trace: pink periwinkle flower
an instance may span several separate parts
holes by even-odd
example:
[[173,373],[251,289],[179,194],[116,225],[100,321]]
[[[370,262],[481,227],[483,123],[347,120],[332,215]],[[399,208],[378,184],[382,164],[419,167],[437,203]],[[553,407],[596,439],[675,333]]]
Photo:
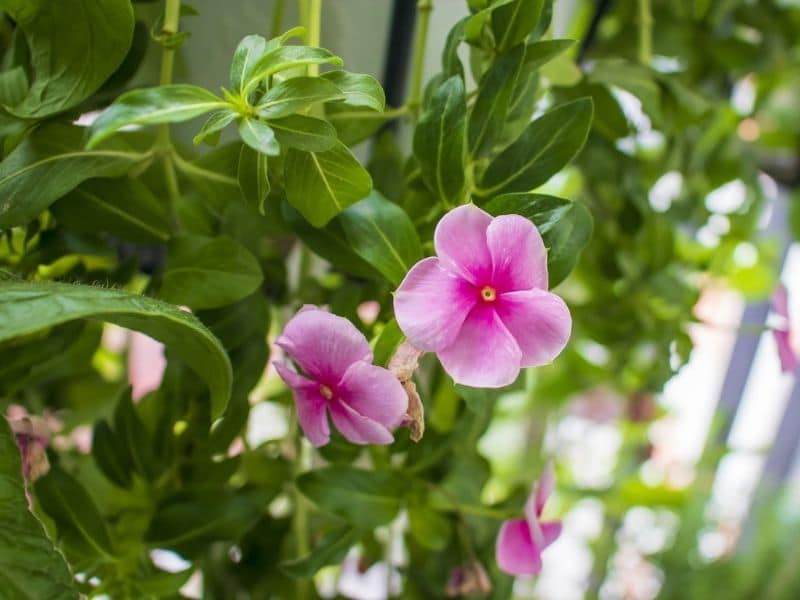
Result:
[[495,218],[472,204],[455,208],[442,218],[435,231],[434,242],[437,256],[421,260],[408,273],[396,292],[394,306],[398,324],[411,343],[422,350],[436,352],[445,371],[458,383],[476,387],[501,387],[515,381],[521,368],[541,365],[552,361],[565,346],[571,331],[571,315],[562,299],[547,291],[548,281],[546,250],[538,229],[527,219],[518,215],[503,215]]
[[386,369],[372,364],[373,356],[367,340],[350,321],[314,307],[306,307],[289,321],[275,343],[285,351],[303,371],[301,375],[282,363],[274,363],[278,373],[294,394],[298,421],[308,439],[317,447],[327,444],[330,437],[328,413],[337,429],[350,441],[357,444],[390,444],[393,440],[392,430],[402,423],[409,402],[406,393],[398,379]]
[[794,372],[800,364],[800,358],[793,344],[788,302],[788,293],[786,287],[782,284],[777,287],[772,298],[772,307],[776,314],[781,318],[783,322],[780,326],[773,329],[774,338],[777,346],[780,362],[782,372],[787,373]]
[[158,389],[161,385],[167,364],[164,352],[164,345],[152,338],[139,332],[133,330],[130,334],[127,359],[128,367],[128,379],[132,389],[132,398],[136,402],[149,393]]
[[508,520],[503,523],[497,538],[496,551],[496,560],[501,570],[514,576],[536,575],[542,570],[541,552],[558,538],[561,532],[561,523],[557,521],[544,522],[540,520],[545,503],[555,486],[555,477],[552,465],[548,464],[535,488],[531,493],[525,505],[524,518]]

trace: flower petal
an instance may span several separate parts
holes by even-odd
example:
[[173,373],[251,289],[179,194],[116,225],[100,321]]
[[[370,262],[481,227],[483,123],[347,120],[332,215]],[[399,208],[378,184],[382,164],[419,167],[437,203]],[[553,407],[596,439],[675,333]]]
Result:
[[388,429],[393,429],[399,425],[407,411],[408,405],[408,397],[399,380],[387,369],[364,362],[356,362],[348,369],[337,388],[337,395],[341,401],[360,414],[382,425]]
[[487,243],[493,262],[492,284],[499,291],[527,290],[533,288],[548,289],[548,279],[546,251],[541,235],[535,225],[529,220],[519,215],[500,215],[492,221],[487,230]]
[[541,530],[544,542],[543,550],[554,542],[560,535],[562,531],[562,524],[558,521],[553,521],[549,522],[544,522],[540,523],[540,530]]
[[572,321],[568,308],[561,298],[545,290],[531,289],[533,290],[508,292],[500,295],[495,304],[498,315],[516,341],[522,352],[521,367],[539,366],[551,362],[563,349],[571,334]]
[[539,549],[534,545],[526,519],[514,519],[503,522],[498,536],[496,546],[496,558],[499,568],[506,573],[517,576],[536,575],[541,571],[542,563]]
[[303,308],[286,325],[275,343],[286,351],[311,379],[334,386],[342,377],[350,365],[357,361],[372,361],[372,352],[364,335],[348,320],[316,308]]
[[500,387],[513,383],[519,373],[522,354],[518,345],[496,313],[492,304],[479,303],[470,313],[453,343],[438,352],[439,359],[446,372],[458,383],[475,387],[493,388]]
[[394,439],[392,434],[381,424],[359,413],[338,398],[334,398],[329,404],[330,413],[334,424],[346,439],[357,444],[391,444]]
[[491,258],[486,238],[487,229],[492,221],[491,215],[471,204],[466,204],[449,211],[439,222],[434,233],[434,244],[437,254],[445,268],[461,275],[475,285],[486,285],[490,281],[492,266]]
[[274,365],[279,375],[293,392],[298,421],[305,435],[316,448],[328,444],[330,437],[330,431],[326,411],[327,402],[320,392],[318,383],[301,376],[285,365],[275,362]]
[[164,345],[150,337],[134,330],[130,335],[127,361],[128,365],[128,380],[132,387],[132,398],[135,402],[152,391],[157,390],[162,382],[167,363],[164,353]]
[[408,273],[396,292],[394,300],[395,315],[400,328],[414,346],[426,351],[436,351],[447,346],[456,338],[463,322],[477,301],[477,293],[472,285],[460,276],[442,267],[439,259],[432,257],[418,262]]
[[555,487],[555,474],[553,466],[551,462],[548,462],[543,470],[536,487],[535,500],[535,507],[537,516],[541,515],[545,504]]

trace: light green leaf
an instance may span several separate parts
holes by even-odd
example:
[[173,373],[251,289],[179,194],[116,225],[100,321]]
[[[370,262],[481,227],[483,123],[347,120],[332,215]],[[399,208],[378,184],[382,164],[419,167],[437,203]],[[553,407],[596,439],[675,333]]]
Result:
[[318,103],[342,100],[346,97],[336,85],[324,78],[318,77],[296,77],[279,82],[267,92],[256,107],[257,114],[263,119],[273,119],[287,116]]
[[203,142],[213,146],[217,144],[222,130],[235,120],[238,115],[235,111],[225,109],[212,114],[203,125],[200,131],[193,139],[193,143],[197,145]]
[[267,40],[263,37],[259,35],[249,35],[242,39],[235,51],[230,68],[230,81],[231,89],[236,92],[241,92],[250,76],[252,70],[256,63],[267,51]]
[[442,83],[433,94],[426,110],[421,117],[416,127],[413,141],[414,153],[419,160],[423,178],[428,186],[446,206],[460,204],[464,181],[464,143],[466,124],[466,100],[463,80],[457,76],[453,76]]
[[232,238],[223,235],[212,238],[201,236],[183,236],[175,238],[170,242],[160,295],[169,302],[188,306],[193,309],[215,308],[235,302],[251,294],[262,283],[263,277],[259,263],[252,254]]
[[336,144],[337,136],[335,128],[327,121],[302,115],[291,115],[281,119],[271,120],[268,125],[274,130],[277,140],[281,145],[309,152],[323,152],[329,150]]
[[149,155],[111,147],[87,151],[82,150],[84,129],[77,127],[53,123],[38,128],[13,150],[0,164],[0,229],[27,224],[55,201],[87,179],[95,177],[114,177],[123,175],[134,166],[145,161]]
[[91,128],[91,134],[88,144],[89,148],[96,146],[99,142],[128,125],[147,125],[186,121],[213,110],[227,108],[228,104],[204,88],[187,84],[172,84],[162,86],[132,90],[120,96],[100,115]]
[[255,151],[247,145],[242,145],[238,168],[238,178],[239,186],[245,199],[248,203],[258,207],[260,213],[264,215],[264,203],[270,191],[270,184],[268,176],[268,159],[266,155]]
[[385,107],[385,93],[379,82],[372,75],[351,73],[341,70],[335,70],[321,75],[325,79],[332,82],[344,95],[344,104],[352,106],[362,106],[378,112],[383,112]]
[[419,544],[433,551],[441,551],[445,549],[452,534],[452,525],[448,519],[432,508],[424,505],[413,505],[408,508],[409,528],[412,535]]
[[576,156],[583,146],[591,125],[593,109],[591,99],[583,98],[556,107],[532,122],[523,132],[517,140],[497,156],[489,165],[483,176],[479,192],[480,196],[489,196],[501,192],[529,191],[544,183]]
[[246,93],[250,91],[261,81],[280,71],[313,64],[329,64],[342,65],[342,59],[334,55],[327,50],[320,48],[301,46],[281,46],[268,52],[259,59],[253,67],[251,74],[243,90]]
[[7,597],[22,600],[38,600],[42,598],[57,600],[78,600],[79,595],[73,586],[72,577],[63,556],[53,547],[41,524],[28,509],[19,450],[13,433],[5,420],[0,417],[0,588]]
[[165,302],[116,289],[48,282],[20,282],[12,280],[0,281],[0,343],[9,340],[77,319],[85,318],[111,322],[123,327],[139,331],[164,343],[189,365],[206,383],[211,391],[212,411],[214,415],[220,414],[228,400],[231,384],[231,365],[219,342],[193,315]]
[[288,201],[315,227],[322,227],[348,206],[367,196],[372,187],[371,177],[345,145],[337,141],[330,150],[318,153],[290,149],[287,154],[284,169],[285,187]]
[[273,129],[267,124],[258,120],[245,118],[240,121],[239,126],[239,131],[242,141],[256,151],[271,156],[277,156],[280,152],[280,147],[276,139]]
[[359,531],[348,524],[335,529],[323,537],[311,552],[307,556],[294,560],[285,562],[280,565],[281,569],[292,577],[301,579],[313,577],[320,569],[326,566],[340,563],[345,557],[350,548],[357,543],[359,536]]
[[411,220],[402,208],[386,199],[374,189],[368,197],[347,208],[338,217],[350,244],[355,252],[384,275],[388,281],[395,285],[399,284],[413,265],[422,258],[422,250],[420,240]]

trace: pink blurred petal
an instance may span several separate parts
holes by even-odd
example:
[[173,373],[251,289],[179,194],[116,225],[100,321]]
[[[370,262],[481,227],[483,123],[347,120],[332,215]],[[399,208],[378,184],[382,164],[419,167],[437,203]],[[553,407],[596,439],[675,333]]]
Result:
[[414,346],[427,351],[437,351],[452,343],[457,336],[463,322],[478,299],[478,293],[473,286],[459,276],[441,266],[439,259],[431,257],[418,262],[408,273],[395,294],[394,303],[395,314],[399,326]]
[[793,345],[790,317],[789,313],[788,292],[785,286],[781,284],[776,289],[772,298],[772,307],[774,311],[783,321],[782,325],[773,329],[773,334],[776,344],[782,372],[787,373],[793,373],[800,365],[800,358]]
[[285,365],[278,363],[273,363],[279,375],[293,392],[298,422],[307,438],[316,448],[328,444],[330,437],[330,430],[326,412],[327,404],[325,398],[321,395],[318,383],[301,376]]
[[519,215],[500,215],[493,219],[487,230],[487,242],[493,264],[492,285],[499,291],[528,290],[532,288],[548,289],[548,280],[546,250],[540,234],[534,224],[529,220]]
[[297,313],[286,325],[281,335],[274,342],[289,354],[308,376],[322,383],[332,385],[337,383],[351,364],[360,360],[372,361],[372,353],[366,338],[346,319],[316,308],[308,307]]
[[471,204],[466,204],[449,211],[439,222],[434,233],[434,244],[437,254],[445,268],[459,274],[475,285],[484,285],[491,278],[492,262],[486,238],[486,232],[492,220],[491,215]]
[[330,414],[334,424],[346,439],[357,444],[391,444],[394,439],[391,433],[381,424],[361,414],[338,398],[334,398],[329,403]]
[[362,415],[382,425],[388,429],[393,429],[399,425],[408,407],[408,397],[399,380],[389,370],[364,362],[356,362],[349,367],[337,388],[337,396],[350,407]]
[[438,352],[439,359],[446,372],[458,383],[474,387],[497,388],[513,383],[519,374],[522,355],[519,345],[495,312],[492,304],[482,303],[475,306],[465,321],[457,337],[452,344]]
[[551,462],[548,462],[543,470],[536,487],[535,502],[536,516],[541,516],[546,501],[552,493],[555,488],[555,474],[553,466]]
[[522,354],[521,367],[539,366],[551,362],[564,348],[571,334],[572,321],[568,308],[561,298],[545,290],[531,289],[533,290],[508,292],[501,295],[495,303],[498,315],[518,344]]
[[166,360],[164,354],[164,345],[142,333],[133,331],[130,336],[127,361],[128,365],[128,380],[132,388],[132,397],[134,401],[159,388],[161,384],[166,367]]
[[562,531],[562,524],[558,521],[554,521],[550,522],[546,522],[540,523],[540,529],[543,536],[544,544],[543,549],[552,544],[560,535]]
[[534,545],[526,519],[514,519],[503,522],[496,543],[496,558],[499,568],[506,573],[517,576],[536,575],[541,571],[542,563],[539,549]]

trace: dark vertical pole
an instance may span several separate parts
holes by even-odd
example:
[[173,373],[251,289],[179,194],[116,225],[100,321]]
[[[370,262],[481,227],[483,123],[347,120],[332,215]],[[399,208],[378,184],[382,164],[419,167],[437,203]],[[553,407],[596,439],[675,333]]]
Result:
[[394,0],[390,29],[386,62],[384,68],[383,85],[388,106],[396,107],[402,105],[405,99],[408,75],[408,71],[416,19],[416,0]]

